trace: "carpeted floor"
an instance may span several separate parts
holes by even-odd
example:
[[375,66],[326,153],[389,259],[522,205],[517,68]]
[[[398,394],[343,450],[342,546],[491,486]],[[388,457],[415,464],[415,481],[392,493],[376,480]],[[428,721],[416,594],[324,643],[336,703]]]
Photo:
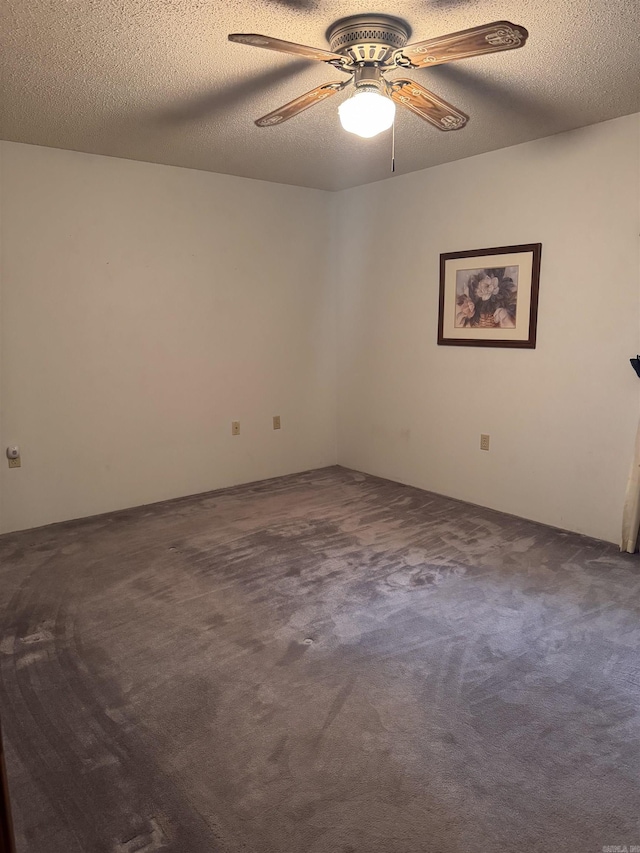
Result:
[[638,557],[620,555],[616,547],[336,467],[0,538],[1,676],[0,712],[5,730],[19,853],[453,853],[601,853],[603,846],[640,844],[640,574]]

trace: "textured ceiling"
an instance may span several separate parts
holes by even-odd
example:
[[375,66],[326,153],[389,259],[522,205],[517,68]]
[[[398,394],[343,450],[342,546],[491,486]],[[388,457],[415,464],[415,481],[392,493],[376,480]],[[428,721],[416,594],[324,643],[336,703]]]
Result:
[[471,116],[467,128],[444,134],[401,107],[396,120],[396,170],[400,174],[623,115],[640,110],[640,4],[635,0],[403,0],[393,4],[330,0],[28,0],[6,0],[2,6],[2,94],[0,137],[4,139],[194,168],[325,189],[339,189],[385,178],[390,174],[390,132],[368,141],[343,132],[336,111],[349,89],[280,126],[258,129],[253,120],[321,83],[345,78],[332,67],[226,41],[229,32],[258,32],[319,47],[328,47],[324,32],[333,21],[351,13],[380,12],[399,16],[410,24],[414,41],[505,18],[530,30],[529,43],[522,49],[389,76],[412,76]]

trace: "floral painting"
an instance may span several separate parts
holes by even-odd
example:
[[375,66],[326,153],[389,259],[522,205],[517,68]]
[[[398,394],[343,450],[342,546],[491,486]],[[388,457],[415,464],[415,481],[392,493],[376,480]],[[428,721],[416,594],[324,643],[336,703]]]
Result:
[[486,328],[505,328],[512,329],[516,327],[518,276],[519,266],[456,270],[455,328],[473,327]]
[[438,324],[438,344],[448,344],[474,346],[536,347],[538,295],[541,253],[541,244],[527,244],[495,248],[448,253],[440,255],[440,300]]

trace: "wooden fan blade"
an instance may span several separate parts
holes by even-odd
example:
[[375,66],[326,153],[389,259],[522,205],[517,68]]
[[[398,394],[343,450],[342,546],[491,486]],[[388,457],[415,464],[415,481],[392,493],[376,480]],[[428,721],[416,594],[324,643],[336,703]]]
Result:
[[262,117],[256,120],[255,124],[260,127],[265,127],[279,124],[291,118],[312,106],[338,92],[352,81],[347,81],[326,83],[300,96],[292,101]]
[[230,41],[277,51],[302,57],[312,60],[321,61],[343,67],[350,64],[347,58],[329,51],[298,44],[258,34],[243,34],[235,33],[227,35]]
[[408,45],[394,54],[395,63],[403,67],[425,67],[490,53],[514,49],[524,46],[528,36],[527,29],[506,21],[499,21]]
[[467,123],[469,117],[419,84],[409,79],[400,79],[392,82],[389,87],[392,100],[403,105],[439,129],[445,131],[460,129]]

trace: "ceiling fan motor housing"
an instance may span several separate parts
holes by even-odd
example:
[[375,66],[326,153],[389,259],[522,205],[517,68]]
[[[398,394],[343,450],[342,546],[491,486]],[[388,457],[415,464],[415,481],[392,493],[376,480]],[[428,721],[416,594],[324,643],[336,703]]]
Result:
[[389,16],[379,15],[359,15],[342,19],[334,24],[328,31],[327,36],[332,52],[348,57],[354,64],[374,64],[383,63],[390,59],[393,53],[406,45],[410,34],[410,28],[403,21]]

